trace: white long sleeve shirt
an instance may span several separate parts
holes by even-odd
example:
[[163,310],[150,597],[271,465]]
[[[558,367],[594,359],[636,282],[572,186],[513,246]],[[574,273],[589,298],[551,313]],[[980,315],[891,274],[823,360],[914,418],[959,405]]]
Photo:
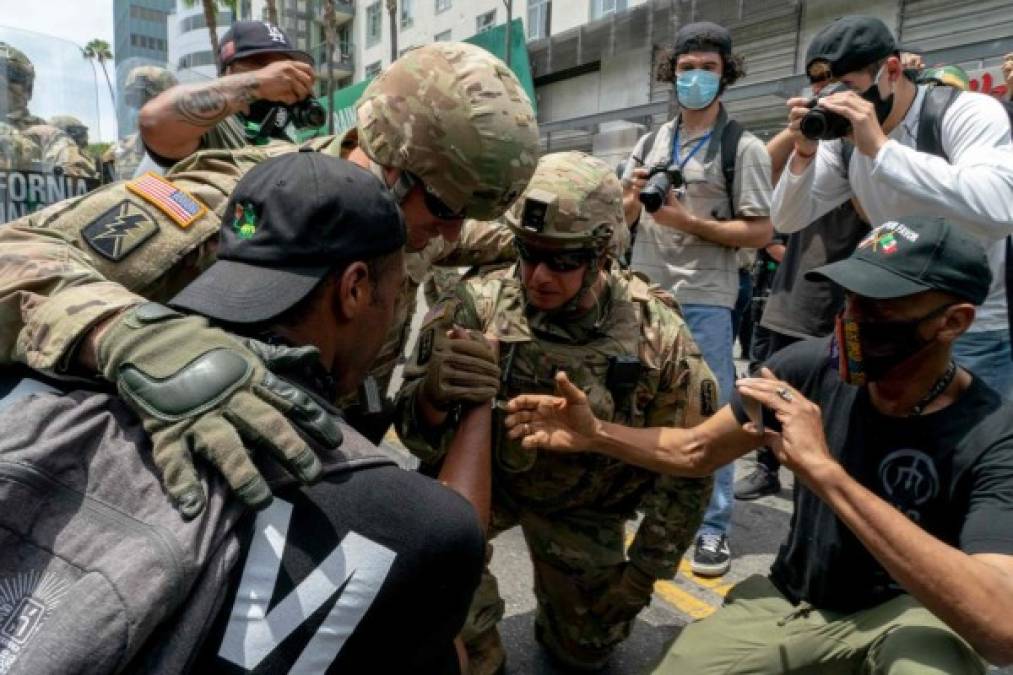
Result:
[[921,86],[904,120],[888,134],[889,139],[873,159],[855,149],[845,176],[840,141],[820,142],[816,159],[800,175],[792,172],[789,164],[774,191],[771,210],[772,223],[779,232],[796,232],[853,196],[857,198],[873,225],[917,215],[941,216],[965,228],[985,245],[993,277],[988,299],[980,310],[971,331],[1003,330],[1008,327],[1005,282],[1005,237],[1013,232],[1013,146],[1009,119],[1003,105],[990,97],[969,91],[959,95],[942,119],[942,146],[950,161],[915,149],[925,88]]

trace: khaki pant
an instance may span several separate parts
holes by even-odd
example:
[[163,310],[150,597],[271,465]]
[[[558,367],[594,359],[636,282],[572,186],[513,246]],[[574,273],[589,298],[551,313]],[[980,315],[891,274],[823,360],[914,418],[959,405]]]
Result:
[[909,595],[902,595],[875,607],[850,614],[818,610],[804,604],[794,607],[766,577],[757,575],[748,578],[733,588],[724,606],[712,616],[687,626],[671,646],[652,673],[674,675],[776,674],[780,673],[830,675],[858,673],[864,675],[955,675],[986,672],[984,663],[959,636]]

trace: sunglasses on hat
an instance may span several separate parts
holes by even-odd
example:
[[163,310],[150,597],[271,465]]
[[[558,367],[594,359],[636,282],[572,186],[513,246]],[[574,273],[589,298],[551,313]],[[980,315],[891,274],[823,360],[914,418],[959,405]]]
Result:
[[519,239],[515,239],[515,244],[519,258],[524,262],[532,265],[545,264],[551,271],[559,273],[573,271],[590,262],[594,257],[594,253],[589,251],[570,251],[558,252],[535,250],[527,246]]

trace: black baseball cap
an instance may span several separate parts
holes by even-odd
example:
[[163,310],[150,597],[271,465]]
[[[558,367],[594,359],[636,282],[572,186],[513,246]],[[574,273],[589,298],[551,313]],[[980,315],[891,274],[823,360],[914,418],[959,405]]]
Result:
[[221,38],[219,49],[220,65],[222,71],[235,60],[263,53],[280,53],[313,66],[315,61],[309,53],[295,48],[285,33],[278,27],[268,22],[245,20],[235,22]]
[[898,51],[898,45],[893,35],[883,21],[875,17],[860,15],[849,15],[838,19],[817,33],[811,42],[806,55],[806,72],[814,61],[821,60],[828,62],[833,77],[839,77],[867,66]]
[[347,161],[306,149],[265,160],[249,171],[237,184],[223,214],[216,262],[170,301],[172,306],[231,323],[244,324],[257,323],[274,318],[303,300],[327,273],[341,263],[370,260],[403,248],[406,240],[404,217],[386,186],[371,173]]
[[858,295],[873,299],[899,298],[930,290],[943,291],[963,298],[976,305],[982,305],[993,281],[984,246],[942,218],[915,217],[899,221],[887,222],[875,228],[860,243],[850,257],[809,271],[805,276],[810,281],[829,280]]
[[673,52],[674,56],[693,51],[708,51],[713,48],[724,57],[731,55],[732,45],[732,38],[730,32],[722,26],[711,22],[697,22],[684,25],[677,30]]

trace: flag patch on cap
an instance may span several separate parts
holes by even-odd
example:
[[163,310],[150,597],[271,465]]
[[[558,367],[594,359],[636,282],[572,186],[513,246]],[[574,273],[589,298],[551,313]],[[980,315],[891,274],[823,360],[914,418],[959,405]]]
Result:
[[204,204],[166,179],[153,172],[148,172],[139,177],[127,182],[126,186],[129,190],[142,197],[167,215],[183,229],[188,227],[206,213],[208,209]]

